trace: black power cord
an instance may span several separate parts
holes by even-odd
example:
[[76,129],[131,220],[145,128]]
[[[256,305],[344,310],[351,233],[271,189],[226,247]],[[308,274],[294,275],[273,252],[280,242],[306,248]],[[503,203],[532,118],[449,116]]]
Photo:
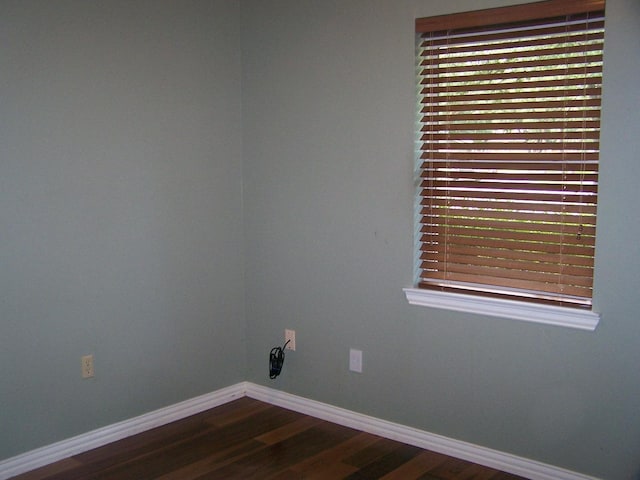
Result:
[[269,356],[269,375],[270,379],[275,379],[281,372],[283,365],[285,357],[284,349],[291,340],[287,340],[283,347],[275,347],[271,349]]

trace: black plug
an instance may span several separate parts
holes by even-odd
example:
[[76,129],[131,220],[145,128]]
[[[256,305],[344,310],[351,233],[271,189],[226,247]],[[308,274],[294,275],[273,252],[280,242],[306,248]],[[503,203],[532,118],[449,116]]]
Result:
[[286,346],[291,340],[287,340],[283,347],[275,347],[271,349],[269,356],[269,375],[270,379],[275,379],[281,372],[284,362],[285,357],[284,350]]

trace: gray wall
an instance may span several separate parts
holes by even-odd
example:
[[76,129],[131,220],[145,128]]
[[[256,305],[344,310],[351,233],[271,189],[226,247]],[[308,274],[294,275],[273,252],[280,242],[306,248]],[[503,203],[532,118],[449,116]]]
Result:
[[[0,10],[0,459],[233,384],[245,378],[244,306],[242,268],[240,10],[237,1],[1,1]],[[81,380],[80,356],[89,353],[95,354],[95,379]]]
[[[637,315],[640,261],[638,205],[640,97],[636,91],[640,70],[640,4],[635,0],[608,0],[604,110],[595,302],[604,319],[593,333],[409,306],[401,290],[412,283],[414,70],[413,21],[416,17],[502,5],[510,0],[317,0],[167,1],[1,0],[0,5],[0,405],[0,458],[4,458],[247,379],[295,394],[607,479],[635,479],[640,473],[640,376],[640,323]],[[297,330],[297,351],[289,354],[282,377],[268,381],[265,356],[281,340],[284,327]],[[347,370],[348,347],[364,350],[364,373],[355,375]],[[80,355],[96,356],[96,378],[80,379]]]
[[[640,98],[638,91],[640,72],[640,2],[636,0],[608,0],[606,54],[595,303],[603,318],[595,333],[408,306],[401,289],[412,284],[412,206],[414,94],[413,20],[417,17],[503,5],[516,2],[480,0],[283,0],[275,2],[243,0],[243,114],[248,352],[248,380],[426,430],[607,479],[636,479],[640,473],[640,320],[639,316],[640,224],[638,217],[640,166]],[[297,330],[297,351],[288,354],[283,375],[275,381],[268,380],[265,362],[267,349],[281,341],[284,327]],[[364,350],[364,372],[358,375],[348,371],[348,347]]]

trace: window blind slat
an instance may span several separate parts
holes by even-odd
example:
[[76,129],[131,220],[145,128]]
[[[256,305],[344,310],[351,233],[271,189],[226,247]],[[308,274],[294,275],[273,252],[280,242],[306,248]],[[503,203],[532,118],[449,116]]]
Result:
[[[465,153],[469,151],[488,154],[502,152],[510,152],[515,155],[519,153],[539,149],[549,153],[560,152],[568,152],[581,154],[581,152],[598,150],[598,142],[585,139],[577,142],[564,139],[557,142],[534,142],[536,141],[522,142],[515,141],[507,142],[490,141],[484,138],[480,138],[475,141],[463,142],[465,141],[452,142],[442,141],[426,142],[421,146],[422,151],[437,152],[440,156],[444,154],[449,156],[455,158],[458,152]],[[440,174],[446,176],[448,172],[441,167],[428,168],[428,173]],[[471,165],[459,173],[470,174],[475,171]],[[583,170],[576,170],[581,174],[587,173]],[[498,172],[497,174],[501,176],[508,172]],[[475,172],[481,176],[483,172]],[[513,168],[508,171],[518,171]]]
[[[425,251],[431,248],[442,248],[450,236],[452,241],[458,239],[464,239],[475,242],[479,239],[483,238],[499,240],[534,242],[539,243],[572,245],[576,240],[577,234],[574,228],[574,232],[552,233],[510,230],[491,230],[478,228],[449,226],[446,229],[442,228],[439,236],[428,233],[429,227],[426,228],[427,232],[423,233],[420,239],[422,243],[427,243],[431,242],[431,245],[422,245],[421,250]],[[595,245],[594,237],[583,235],[580,239],[579,246],[591,247]]]
[[486,200],[507,201],[534,201],[546,206],[547,202],[579,204],[583,203],[587,205],[596,205],[597,199],[596,194],[573,193],[568,193],[560,191],[550,192],[531,192],[515,190],[493,191],[476,191],[462,188],[455,190],[422,188],[421,195],[424,199],[428,197],[440,198],[444,196],[452,196],[455,198],[476,199],[479,205]]
[[[548,69],[531,70],[527,71],[525,77],[522,71],[504,71],[499,78],[491,75],[491,72],[482,71],[477,73],[473,70],[466,71],[466,75],[446,75],[442,74],[438,77],[433,76],[429,77],[429,70],[424,70],[420,73],[425,77],[420,80],[420,85],[428,85],[439,86],[443,84],[448,84],[452,86],[474,82],[489,82],[493,81],[504,82],[508,80],[529,79],[536,79],[548,77],[569,77],[576,75],[596,76],[602,73],[602,65],[588,66],[569,67],[563,71],[550,72]],[[432,78],[437,78],[438,82],[436,84],[431,82]]]
[[579,203],[570,203],[565,201],[555,202],[521,202],[511,199],[508,201],[500,201],[492,199],[490,203],[486,199],[476,198],[463,198],[448,196],[441,197],[434,197],[430,202],[422,198],[420,204],[428,206],[421,211],[421,214],[427,214],[431,209],[446,208],[457,208],[486,213],[488,216],[497,211],[496,215],[503,215],[503,212],[535,212],[542,211],[548,213],[580,214],[586,217],[595,217],[597,207],[593,204]]
[[[483,152],[456,152],[449,157],[453,160],[470,160],[477,159],[487,160],[524,161],[530,161],[538,159],[542,160],[551,161],[559,156],[555,153],[537,153],[532,151],[523,153],[519,152],[504,153],[496,152],[487,153]],[[584,158],[586,160],[597,160],[599,156],[598,153],[564,153],[563,156],[566,160],[580,160]],[[430,152],[423,152],[420,159],[429,159]],[[438,159],[445,159],[444,154],[439,154]],[[438,155],[438,152],[433,153]]]
[[[545,73],[549,76],[554,74],[563,75],[562,70],[566,68],[583,68],[587,66],[594,67],[598,66],[593,64],[602,62],[602,54],[577,57],[575,61],[562,60],[558,58],[540,59],[534,58],[530,59],[519,55],[511,55],[512,59],[508,66],[509,70],[534,68],[538,74]],[[472,65],[468,65],[469,62],[476,62],[480,59],[473,57],[463,58],[452,60],[448,63],[442,63],[435,67],[423,70],[423,75],[430,75],[434,76],[443,75],[449,76],[454,73],[459,73],[470,74],[474,72],[483,73],[481,72],[492,71],[505,66],[505,62],[486,62]],[[503,55],[502,58],[507,60],[507,56]],[[596,68],[593,73],[599,73]]]
[[[505,232],[506,234],[520,232],[534,236],[547,233],[572,233],[577,234],[579,228],[582,235],[586,235],[595,236],[595,226],[583,223],[576,223],[576,219],[572,219],[574,223],[569,223],[569,217],[566,221],[558,223],[541,221],[527,220],[523,217],[523,221],[519,222],[512,219],[495,219],[479,217],[451,216],[444,218],[435,216],[425,215],[422,222],[428,223],[440,220],[440,223],[433,223],[432,225],[439,225],[445,234],[447,228],[452,227],[481,228],[485,230],[485,235],[489,235],[493,232]],[[431,225],[427,228],[433,228]]]
[[[449,93],[452,94],[459,92],[470,94],[477,91],[485,91],[497,89],[504,91],[516,89],[520,91],[524,89],[530,90],[534,89],[537,91],[554,88],[563,87],[568,90],[572,89],[574,90],[588,86],[598,87],[601,86],[601,76],[594,76],[587,78],[576,78],[566,75],[560,76],[554,75],[552,79],[548,79],[541,80],[538,78],[528,79],[524,79],[520,76],[517,81],[512,78],[508,78],[503,77],[499,83],[491,83],[482,80],[496,80],[489,75],[482,78],[474,75],[474,81],[460,82],[455,83],[437,82],[439,83],[432,82],[428,87],[421,90],[421,95]],[[452,77],[457,81],[458,77]]]
[[[582,44],[579,48],[589,49],[589,45],[602,43],[604,39],[604,21],[593,20],[589,21],[589,29],[585,30],[584,22],[568,23],[548,28],[539,28],[526,30],[522,29],[516,33],[517,28],[495,33],[483,34],[468,34],[455,37],[455,35],[448,36],[444,33],[433,32],[422,35],[421,48],[435,50],[445,47],[453,54],[477,51],[477,45],[482,44],[492,49],[518,48],[531,49],[536,46],[540,50],[550,45],[557,45],[570,40],[572,35],[579,38]],[[554,39],[558,41],[552,43]]]
[[468,103],[448,102],[435,104],[429,104],[424,106],[421,113],[444,113],[454,115],[458,112],[464,112],[488,110],[494,111],[499,110],[503,111],[508,110],[519,111],[525,119],[529,109],[545,109],[545,113],[550,115],[554,113],[563,113],[563,109],[567,109],[574,108],[580,111],[588,110],[587,107],[600,107],[601,102],[600,98],[586,98],[580,99],[566,98],[558,99],[554,98],[548,99],[544,97],[542,101],[533,100],[529,97],[523,97],[520,101],[516,102],[500,100],[499,95],[495,95],[491,102],[478,102]]
[[[592,288],[584,286],[573,286],[570,278],[563,276],[550,277],[543,281],[534,281],[501,277],[501,271],[493,272],[474,272],[470,274],[457,273],[448,275],[446,279],[442,273],[434,274],[432,279],[422,281],[418,285],[422,288],[427,288],[433,279],[435,285],[443,285],[437,280],[447,280],[444,285],[450,288],[456,282],[463,282],[469,284],[483,284],[489,287],[504,287],[509,288],[512,295],[515,289],[519,289],[523,291],[519,298],[532,297],[531,291],[536,292],[535,298],[548,299],[545,293],[559,294],[554,297],[559,302],[565,304],[574,303],[580,305],[586,304],[586,298],[591,296]],[[566,296],[576,296],[576,299],[570,299]],[[487,288],[488,292],[494,289]]]
[[423,262],[421,266],[426,269],[433,268],[441,269],[438,267],[446,263],[445,269],[449,272],[456,272],[463,273],[474,267],[482,267],[484,271],[502,269],[502,275],[510,278],[527,279],[543,279],[554,278],[558,275],[570,276],[574,285],[589,287],[591,283],[590,278],[593,273],[593,268],[589,266],[552,262],[517,260],[497,257],[489,258],[473,255],[461,255],[450,253],[445,256],[439,257],[432,257]]
[[[457,130],[472,131],[486,131],[493,132],[505,130],[519,130],[550,131],[570,129],[600,129],[600,119],[584,119],[582,114],[570,115],[574,112],[569,112],[555,112],[559,114],[565,113],[565,118],[548,118],[553,116],[554,112],[527,112],[526,118],[522,118],[522,114],[510,112],[457,114],[449,118],[449,123],[438,131],[451,131]],[[438,124],[445,120],[442,116],[426,115],[421,120],[423,124],[422,131],[428,131],[433,130],[433,124]],[[508,122],[504,120],[512,120]]]
[[[527,107],[527,103],[523,104],[523,99],[536,102],[533,105],[537,108],[542,108],[539,102],[546,101],[561,101],[556,99],[561,99],[563,107],[573,106],[566,103],[567,98],[578,97],[578,102],[577,106],[582,107],[599,105],[598,102],[589,103],[584,101],[583,96],[588,96],[595,97],[601,95],[601,90],[600,86],[594,87],[590,86],[587,88],[569,90],[561,90],[557,89],[549,90],[543,90],[537,89],[536,91],[528,92],[528,98],[521,88],[516,91],[506,91],[502,90],[494,91],[485,89],[480,93],[469,92],[468,94],[441,94],[436,97],[425,96],[421,103],[427,107],[432,107],[431,111],[437,111],[436,107],[442,103],[446,103],[450,104],[464,102],[463,106],[470,108],[474,107],[477,103],[481,104],[485,102],[493,106],[499,101],[501,108],[511,108],[506,105],[522,109]],[[514,99],[514,103],[509,101]]]
[[[482,258],[495,258],[521,260],[543,264],[553,263],[558,265],[564,263],[565,252],[559,253],[547,252],[536,250],[510,249],[508,248],[483,247],[477,245],[462,244],[451,246],[447,255],[446,253],[435,251],[422,252],[420,256],[420,260],[433,261],[444,261],[448,255],[463,255]],[[569,257],[572,265],[578,265],[586,267],[593,267],[593,259],[583,255],[573,255]]]
[[[545,241],[536,242],[533,238],[527,240],[488,238],[483,236],[471,237],[466,237],[452,238],[457,241],[451,244],[451,249],[468,247],[487,248],[498,248],[518,252],[518,251],[531,252],[537,255],[566,255],[578,258],[590,258],[591,263],[593,260],[594,246],[581,243],[580,245],[561,244],[562,237],[554,237]],[[420,252],[420,256],[427,253],[438,251],[427,244],[425,244]],[[434,234],[430,234],[430,238],[437,240]],[[551,242],[552,239],[557,239],[558,243]]]
[[[474,208],[461,208],[453,209],[447,205],[439,208],[431,208],[428,212],[424,214],[422,219],[424,222],[443,223],[441,219],[448,225],[455,225],[455,221],[450,221],[450,217],[454,216],[460,219],[458,222],[464,222],[467,218],[476,219],[494,219],[497,221],[512,222],[518,220],[522,220],[533,225],[537,222],[551,224],[563,225],[566,223],[578,222],[582,225],[595,226],[595,215],[587,215],[581,211],[567,212],[547,212],[519,210],[494,210]],[[465,223],[463,224],[472,225],[472,223]]]
[[457,142],[455,141],[468,142],[474,140],[484,140],[488,141],[497,140],[512,140],[533,141],[545,139],[552,141],[569,141],[573,140],[590,141],[595,141],[599,146],[599,131],[595,130],[569,131],[564,131],[560,140],[556,132],[534,130],[536,131],[525,130],[502,132],[468,132],[462,133],[446,131],[444,134],[434,129],[430,133],[421,135],[420,141],[444,141]]

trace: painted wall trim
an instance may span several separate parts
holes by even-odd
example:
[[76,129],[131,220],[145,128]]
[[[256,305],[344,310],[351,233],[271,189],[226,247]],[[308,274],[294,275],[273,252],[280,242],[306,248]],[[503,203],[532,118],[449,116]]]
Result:
[[169,406],[126,420],[104,427],[46,446],[0,461],[0,480],[5,480],[9,478],[107,444],[187,417],[245,396],[246,388],[245,381],[237,384]]
[[241,382],[234,385],[120,422],[13,457],[0,462],[0,480],[5,480],[11,477],[107,444],[187,417],[245,396],[342,425],[479,464],[536,480],[594,480],[598,479],[542,463],[398,424],[248,382]]
[[594,331],[600,320],[600,314],[592,311],[550,305],[522,302],[506,299],[470,295],[451,292],[444,292],[412,288],[404,288],[406,299],[410,304],[492,316],[530,322],[559,326],[584,330]]
[[518,475],[535,480],[598,480],[595,478],[535,461],[427,432],[410,427],[369,416],[259,385],[248,382],[246,396],[335,423],[433,451]]

